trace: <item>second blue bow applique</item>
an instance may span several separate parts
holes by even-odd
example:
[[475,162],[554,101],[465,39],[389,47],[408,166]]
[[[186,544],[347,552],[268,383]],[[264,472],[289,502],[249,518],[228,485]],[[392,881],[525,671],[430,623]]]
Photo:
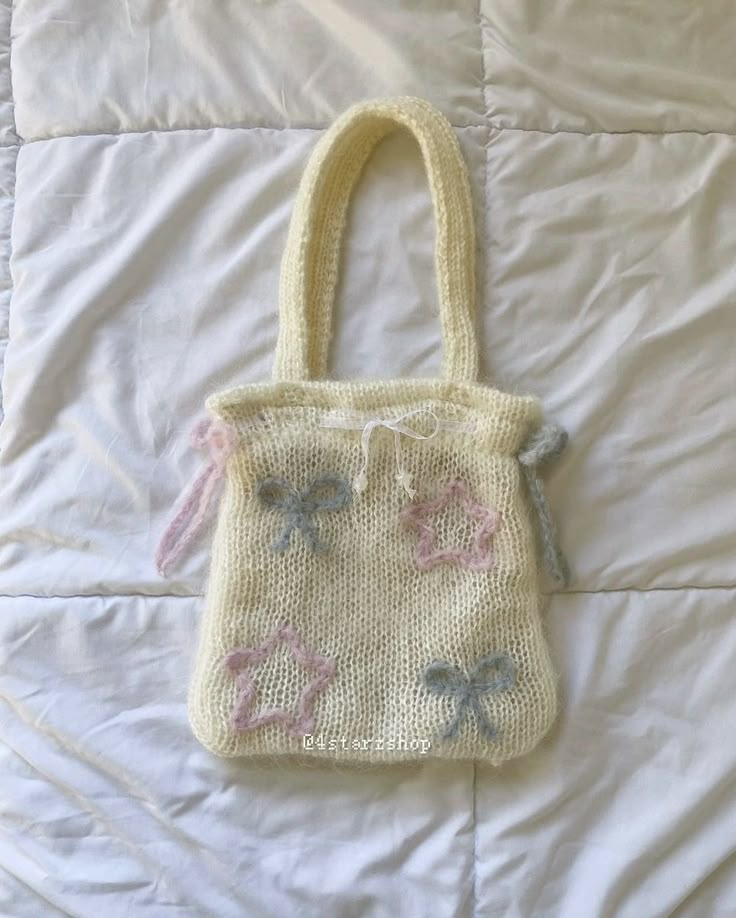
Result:
[[482,700],[484,696],[507,690],[516,684],[517,665],[506,653],[495,653],[483,657],[470,668],[467,673],[455,665],[445,661],[434,661],[425,668],[422,675],[423,684],[434,695],[456,698],[456,706],[454,715],[442,733],[442,739],[449,740],[455,738],[471,711],[474,716],[480,733],[488,740],[495,740],[499,730],[488,718]]
[[347,480],[335,474],[325,473],[317,478],[301,492],[281,478],[270,478],[259,481],[257,485],[257,496],[266,507],[284,512],[285,524],[282,533],[272,544],[274,551],[283,552],[290,546],[292,533],[298,529],[308,547],[314,552],[325,552],[329,547],[319,539],[318,527],[314,517],[317,512],[339,510],[348,505],[352,497],[352,488]]

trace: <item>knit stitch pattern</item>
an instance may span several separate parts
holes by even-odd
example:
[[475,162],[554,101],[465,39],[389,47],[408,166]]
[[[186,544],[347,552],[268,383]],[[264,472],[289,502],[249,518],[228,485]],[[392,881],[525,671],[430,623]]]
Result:
[[[189,697],[189,717],[196,736],[209,749],[222,756],[305,755],[301,738],[278,719],[242,731],[231,720],[243,693],[222,661],[239,648],[260,648],[286,620],[309,650],[335,663],[334,676],[310,700],[314,734],[348,739],[333,749],[314,746],[307,755],[344,763],[392,762],[420,758],[411,741],[430,741],[429,756],[447,759],[480,759],[496,764],[531,750],[548,730],[556,715],[555,679],[541,625],[535,543],[518,453],[543,420],[536,398],[506,394],[477,382],[477,347],[473,330],[474,239],[467,177],[452,129],[442,116],[421,99],[402,98],[359,104],[344,115],[318,142],[299,188],[282,270],[281,321],[274,382],[242,386],[209,398],[209,411],[237,432],[214,539],[209,583]],[[370,151],[382,137],[395,128],[408,128],[417,139],[427,168],[437,217],[436,263],[445,349],[444,379],[339,382],[324,379],[340,236],[351,190]],[[367,484],[334,512],[309,511],[327,551],[313,551],[295,502],[288,550],[273,551],[284,531],[285,511],[264,505],[258,483],[277,480],[301,501],[325,474],[350,482],[364,463],[361,430],[321,426],[327,412],[383,418],[435,416],[444,422],[431,438],[402,437],[400,459],[405,481],[398,482],[395,431],[377,425],[370,435]],[[287,652],[271,655],[258,670],[259,710],[297,710],[310,677]],[[496,659],[513,660],[514,679],[488,688],[432,695],[422,676],[434,661],[449,661],[475,679],[474,665]],[[434,510],[433,544],[447,562],[480,554],[482,564],[417,563],[417,531],[401,522],[422,505]],[[449,488],[458,501],[436,502]]]
[[[556,708],[554,678],[541,626],[533,535],[523,497],[517,453],[540,418],[535,400],[494,393],[479,385],[456,386],[408,381],[393,383],[309,383],[272,388],[269,408],[257,393],[221,397],[210,402],[240,434],[240,443],[231,460],[214,542],[209,589],[190,700],[190,715],[196,735],[211,750],[223,756],[301,754],[302,743],[277,723],[244,733],[233,730],[230,718],[239,692],[220,662],[233,648],[259,646],[286,616],[297,628],[307,646],[336,661],[338,674],[315,701],[315,732],[335,737],[431,740],[430,756],[500,762],[530,750],[553,723]],[[270,544],[280,534],[281,520],[258,499],[257,482],[277,474],[302,491],[326,469],[352,471],[360,461],[360,433],[319,428],[324,401],[353,409],[403,412],[424,403],[443,416],[475,421],[475,434],[442,432],[430,442],[407,441],[404,456],[419,489],[416,502],[430,501],[453,479],[468,481],[479,504],[496,509],[503,522],[493,537],[494,565],[475,572],[449,563],[422,570],[416,566],[416,534],[400,524],[400,513],[412,503],[396,482],[393,437],[389,431],[376,431],[371,449],[371,488],[338,512],[321,514],[319,536],[330,544],[330,552],[313,553],[303,539],[294,538],[289,551],[275,554]],[[498,729],[498,739],[491,745],[470,720],[452,741],[438,743],[433,740],[455,713],[454,698],[428,699],[420,675],[433,660],[451,660],[469,665],[491,652],[506,653],[519,666],[515,688],[488,697],[488,718]],[[259,685],[286,708],[295,705],[303,688],[301,671],[288,658],[270,673],[259,675]],[[409,751],[354,750],[349,748],[308,754],[333,760],[390,761],[418,757]],[[452,526],[447,540],[455,542],[461,531]],[[304,407],[288,405],[296,392]]]

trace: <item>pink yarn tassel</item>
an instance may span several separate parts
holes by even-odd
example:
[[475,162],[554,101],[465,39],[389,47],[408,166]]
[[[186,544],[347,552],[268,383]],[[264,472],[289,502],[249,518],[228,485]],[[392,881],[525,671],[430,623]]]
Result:
[[219,482],[224,476],[226,465],[236,445],[237,437],[235,429],[221,421],[207,419],[196,424],[191,436],[192,445],[196,448],[209,450],[210,462],[197,477],[180,509],[163,534],[155,555],[157,569],[161,576],[166,576],[171,565],[178,559],[200,530],[206,519]]

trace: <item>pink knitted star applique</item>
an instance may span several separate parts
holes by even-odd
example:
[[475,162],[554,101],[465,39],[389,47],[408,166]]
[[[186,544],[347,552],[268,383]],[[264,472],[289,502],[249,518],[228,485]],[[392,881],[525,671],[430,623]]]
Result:
[[[227,653],[223,664],[233,676],[240,692],[231,716],[232,726],[240,732],[271,724],[280,724],[293,736],[300,737],[312,732],[314,728],[314,705],[317,697],[327,686],[335,676],[336,668],[335,660],[308,650],[294,628],[287,624],[282,624],[261,644],[254,648],[239,648]],[[252,671],[265,661],[282,643],[288,647],[294,660],[298,665],[314,674],[314,678],[304,687],[298,699],[295,713],[279,708],[254,711],[257,693],[257,685]]]
[[[409,504],[401,512],[401,521],[405,527],[414,530],[418,537],[415,555],[416,566],[422,571],[443,563],[455,564],[474,571],[488,570],[494,563],[491,541],[493,535],[499,528],[501,517],[497,511],[481,506],[473,496],[467,483],[455,480],[449,483],[437,497],[423,503]],[[449,548],[438,548],[436,544],[436,533],[432,519],[454,501],[457,501],[468,516],[477,521],[470,548],[453,547]]]

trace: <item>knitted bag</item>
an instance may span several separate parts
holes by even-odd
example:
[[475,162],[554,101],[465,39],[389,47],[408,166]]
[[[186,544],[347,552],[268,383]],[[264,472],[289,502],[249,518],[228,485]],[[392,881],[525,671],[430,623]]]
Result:
[[[210,397],[210,445],[219,456],[225,484],[213,545],[209,584],[188,702],[193,733],[212,752],[225,756],[304,755],[345,762],[385,762],[433,757],[501,762],[532,749],[550,727],[556,712],[555,681],[540,622],[535,542],[529,507],[538,509],[550,543],[551,524],[533,467],[545,452],[558,451],[563,441],[541,426],[539,402],[480,385],[474,325],[474,231],[468,178],[455,135],[446,119],[423,100],[402,97],[359,104],[342,115],[317,143],[301,181],[290,226],[280,285],[280,324],[273,383],[245,385]],[[442,379],[327,382],[325,376],[340,245],[350,194],[369,155],[381,139],[400,126],[409,130],[419,143],[429,179],[437,224],[436,266],[445,357]],[[561,558],[553,547],[547,552],[560,571]]]

